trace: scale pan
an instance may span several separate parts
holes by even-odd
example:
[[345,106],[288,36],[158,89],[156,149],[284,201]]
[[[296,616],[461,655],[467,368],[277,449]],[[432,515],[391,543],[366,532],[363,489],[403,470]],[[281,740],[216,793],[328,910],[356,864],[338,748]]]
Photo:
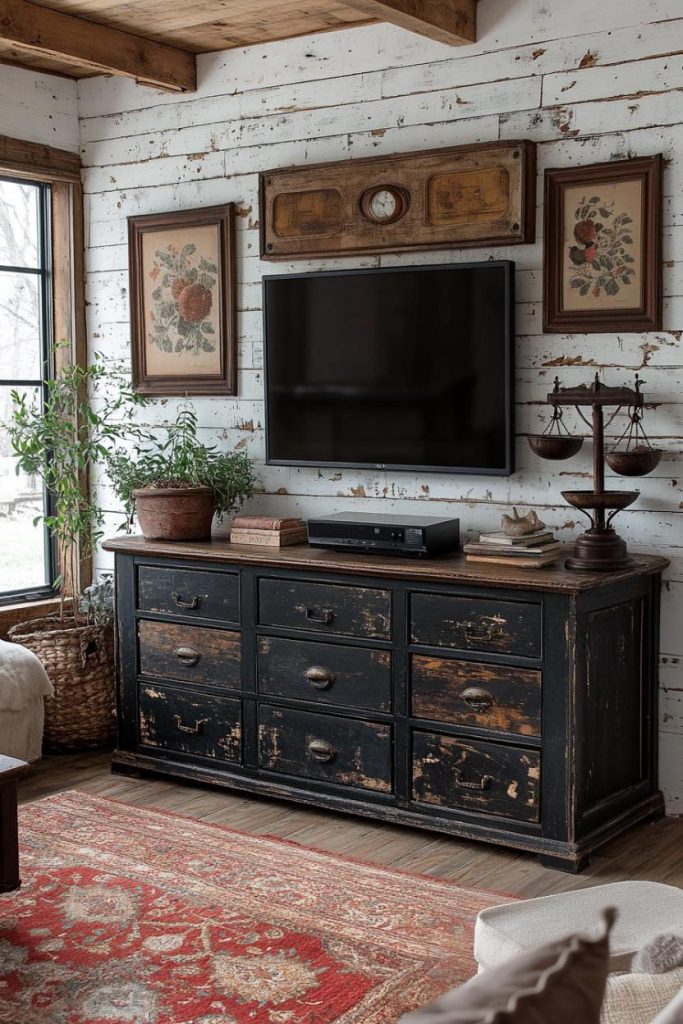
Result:
[[646,447],[641,447],[619,452],[615,451],[606,453],[606,461],[610,468],[616,473],[623,476],[641,476],[652,472],[660,462],[662,455],[662,451]]
[[632,504],[639,497],[640,491],[608,491],[600,492],[581,490],[583,491],[563,491],[562,496],[572,506],[581,509],[621,510]]
[[547,434],[543,435],[528,436],[528,442],[531,448],[539,457],[550,460],[562,460],[570,458],[579,452],[583,444],[584,439],[580,437],[562,436]]

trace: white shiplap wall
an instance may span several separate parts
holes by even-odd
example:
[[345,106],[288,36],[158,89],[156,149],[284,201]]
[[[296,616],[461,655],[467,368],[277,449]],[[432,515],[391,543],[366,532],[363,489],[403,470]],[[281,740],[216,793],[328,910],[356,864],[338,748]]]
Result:
[[[661,551],[673,558],[664,593],[662,637],[662,775],[670,812],[683,811],[683,641],[679,638],[683,598],[683,499],[678,452],[683,432],[681,333],[683,326],[683,12],[679,0],[610,0],[598,6],[586,0],[562,6],[533,1],[480,0],[480,43],[457,51],[384,26],[295,40],[200,58],[199,93],[182,99],[137,88],[130,82],[96,79],[79,84],[79,105],[87,206],[89,328],[93,347],[125,356],[129,345],[125,219],[128,215],[233,201],[239,204],[240,397],[235,401],[201,399],[198,403],[205,434],[225,445],[244,445],[260,460],[263,455],[262,350],[259,278],[273,268],[258,259],[257,172],[267,168],[503,138],[529,137],[538,141],[540,169],[660,152],[665,153],[665,331],[647,335],[542,336],[540,322],[542,223],[536,245],[492,250],[490,255],[515,259],[518,267],[518,434],[536,430],[544,413],[542,402],[556,371],[566,385],[580,382],[601,366],[609,383],[622,383],[644,368],[648,395],[662,403],[650,417],[649,428],[668,453],[656,474],[644,480],[639,505],[621,516],[621,529],[635,548]],[[533,458],[520,437],[517,474],[509,480],[261,468],[264,491],[252,507],[307,514],[349,507],[425,510],[427,500],[461,517],[467,530],[491,529],[510,502],[533,507],[567,540],[581,527],[559,496],[560,489],[582,483],[589,471],[589,453],[557,470]],[[471,259],[472,251],[291,264],[291,270]],[[173,416],[178,403],[170,399],[153,411],[155,422]]]
[[[537,0],[479,0],[479,43],[456,50],[383,25],[200,57],[198,93],[180,98],[113,79],[82,80],[78,91],[87,221],[87,293],[90,345],[113,355],[128,356],[129,340],[126,216],[234,201],[239,205],[239,399],[198,399],[204,435],[228,446],[239,444],[264,458],[260,278],[274,268],[259,261],[257,173],[267,168],[508,138],[530,138],[539,142],[538,237],[534,246],[335,261],[319,260],[276,267],[298,270],[495,257],[517,261],[518,471],[511,479],[303,470],[260,466],[264,491],[251,507],[305,515],[351,507],[429,512],[428,501],[461,518],[466,530],[492,529],[511,502],[533,508],[568,541],[583,527],[559,496],[560,489],[585,485],[590,452],[557,468],[532,457],[522,436],[542,423],[544,397],[556,372],[566,386],[584,381],[599,367],[610,385],[628,382],[637,368],[647,381],[647,394],[659,403],[646,425],[667,454],[656,473],[642,481],[642,498],[619,518],[620,529],[634,548],[664,553],[672,559],[663,594],[661,751],[663,784],[670,813],[683,813],[683,467],[678,453],[683,443],[683,7],[680,0],[579,0],[563,4]],[[542,220],[540,213],[543,169],[659,152],[666,155],[664,217],[664,331],[650,334],[541,335]],[[179,402],[169,399],[147,414],[156,423],[172,418]],[[116,506],[103,480],[100,487],[111,509]]]
[[17,67],[0,64],[0,134],[25,141],[48,145],[73,152],[79,152],[79,130],[77,110],[77,87],[75,81],[47,74],[36,73]]

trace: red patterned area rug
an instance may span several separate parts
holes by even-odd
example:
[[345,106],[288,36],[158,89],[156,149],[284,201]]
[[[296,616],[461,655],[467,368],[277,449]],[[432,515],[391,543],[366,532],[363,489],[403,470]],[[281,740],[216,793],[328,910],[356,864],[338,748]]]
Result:
[[252,836],[162,812],[150,811],[74,791],[23,806],[20,819],[23,887],[18,893],[0,897],[0,1021],[12,1024],[391,1024],[402,1014],[469,977],[475,969],[471,954],[474,923],[478,910],[501,902],[500,896],[461,888],[451,883],[363,864],[275,839]]

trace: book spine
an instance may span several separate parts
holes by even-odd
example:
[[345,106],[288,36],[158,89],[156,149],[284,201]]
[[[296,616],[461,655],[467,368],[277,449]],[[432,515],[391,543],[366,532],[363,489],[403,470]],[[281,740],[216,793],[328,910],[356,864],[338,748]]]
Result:
[[233,527],[230,533],[241,536],[248,536],[256,538],[270,538],[285,537],[297,535],[307,536],[307,531],[305,527],[298,527],[280,531],[274,531],[253,529],[235,528]]
[[552,556],[540,558],[523,558],[512,560],[502,557],[498,557],[486,555],[480,555],[466,554],[466,561],[471,563],[499,565],[511,567],[513,565],[520,568],[541,568],[554,563],[558,560],[556,556]]
[[282,519],[268,517],[246,516],[236,516],[232,522],[232,529],[277,531],[281,532],[288,529],[303,528],[302,520],[290,518]]
[[513,561],[522,558],[528,558],[538,556],[546,556],[560,550],[561,545],[555,541],[543,546],[511,549],[487,544],[468,543],[463,546],[463,552],[468,553],[503,558]]
[[281,547],[306,542],[307,536],[305,531],[290,531],[284,534],[272,532],[271,533],[253,534],[252,532],[232,531],[230,537],[231,543],[246,545],[274,547]]
[[519,538],[505,538],[495,535],[488,536],[485,534],[480,535],[479,539],[479,543],[490,544],[505,548],[510,547],[514,548],[537,545],[547,540],[553,540],[553,534],[549,532],[545,532],[537,535],[529,535]]

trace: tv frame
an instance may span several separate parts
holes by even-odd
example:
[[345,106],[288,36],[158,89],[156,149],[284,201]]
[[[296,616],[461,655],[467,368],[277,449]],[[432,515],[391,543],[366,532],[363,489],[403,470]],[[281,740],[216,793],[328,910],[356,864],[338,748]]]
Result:
[[[354,469],[366,470],[435,473],[472,476],[511,476],[515,471],[515,302],[515,262],[507,260],[484,260],[484,261],[352,269],[337,271],[316,271],[293,274],[264,275],[262,279],[264,362],[263,370],[264,388],[266,464],[307,468]],[[505,364],[506,384],[505,391],[506,455],[505,466],[499,468],[419,465],[415,464],[349,462],[272,458],[270,452],[268,368],[268,310],[267,281],[338,277],[343,276],[374,275],[388,273],[415,273],[437,270],[499,268],[504,269],[505,303]]]

